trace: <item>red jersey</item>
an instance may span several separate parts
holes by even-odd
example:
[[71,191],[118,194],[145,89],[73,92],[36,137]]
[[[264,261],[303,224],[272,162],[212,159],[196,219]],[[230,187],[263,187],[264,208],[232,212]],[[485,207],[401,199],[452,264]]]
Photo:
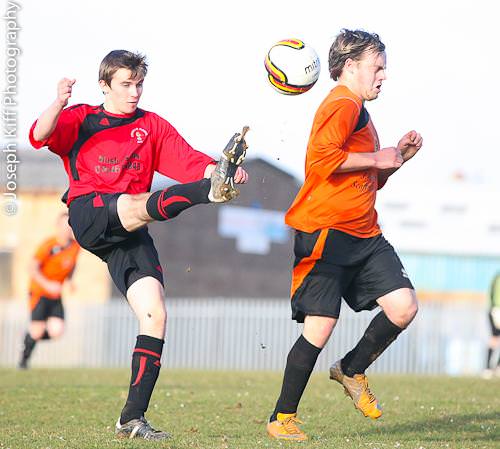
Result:
[[46,146],[61,157],[69,178],[68,205],[76,197],[94,192],[105,193],[143,193],[150,190],[153,175],[156,171],[182,183],[202,180],[206,166],[214,162],[212,158],[194,149],[186,142],[169,122],[154,113],[138,109],[134,113],[123,115],[112,114],[104,110],[103,106],[90,106],[83,103],[63,109],[54,131],[46,140],[38,141],[34,139],[33,132],[36,122],[31,127],[29,136],[31,144],[37,149]]

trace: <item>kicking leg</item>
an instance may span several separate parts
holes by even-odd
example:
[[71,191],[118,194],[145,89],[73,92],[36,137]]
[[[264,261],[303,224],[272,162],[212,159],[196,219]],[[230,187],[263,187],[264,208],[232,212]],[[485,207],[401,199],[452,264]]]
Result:
[[199,204],[206,204],[212,202],[227,202],[239,195],[239,191],[234,187],[235,183],[245,183],[248,178],[247,174],[239,167],[245,159],[247,146],[244,137],[249,128],[244,126],[241,136],[238,132],[233,136],[222,152],[221,158],[217,164],[207,166],[204,174],[205,178],[195,182],[175,185],[160,191],[135,195],[125,194],[120,195],[117,201],[117,214],[124,229],[131,232],[153,221],[163,221],[174,218],[186,209]]
[[185,210],[198,204],[204,204],[209,203],[208,196],[210,189],[210,179],[203,179],[196,182],[185,184],[177,184],[163,190],[150,193],[132,195],[128,194],[123,194],[118,197],[117,204],[117,212],[122,226],[129,232],[136,230],[153,221],[164,221],[175,217]]

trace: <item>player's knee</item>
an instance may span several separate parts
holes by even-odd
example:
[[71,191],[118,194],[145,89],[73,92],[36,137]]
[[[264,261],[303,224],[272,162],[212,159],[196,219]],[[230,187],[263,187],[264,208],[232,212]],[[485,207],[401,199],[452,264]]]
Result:
[[150,221],[146,211],[146,201],[150,194],[146,193],[147,194],[138,194],[134,195],[124,194],[120,195],[117,200],[117,213],[119,220],[124,228],[128,231],[133,231]]
[[46,329],[46,325],[45,322],[39,321],[35,322],[30,323],[29,333],[32,339],[36,340],[40,340],[44,334]]
[[402,318],[406,326],[410,324],[413,320],[418,312],[418,303],[415,299],[415,301],[410,303],[405,310]]
[[151,329],[157,331],[161,331],[165,330],[167,317],[166,310],[163,308],[158,308],[153,311],[147,312],[143,318],[143,323],[147,329]]
[[44,329],[41,330],[37,329],[35,330],[30,330],[30,332],[29,332],[32,339],[37,341],[41,339],[45,331]]
[[327,317],[306,316],[306,321],[303,332],[304,337],[312,344],[316,346],[321,348],[325,345],[329,338],[336,323],[336,319]]
[[64,329],[62,328],[58,328],[54,329],[50,329],[49,328],[48,333],[51,339],[56,339],[62,336],[64,332]]
[[64,325],[62,324],[54,324],[56,325],[48,326],[47,330],[48,334],[51,339],[56,339],[62,336],[64,332]]
[[396,325],[404,329],[409,325],[416,315],[418,311],[418,302],[414,291],[410,289],[401,289],[386,296],[380,304],[389,320]]
[[396,314],[397,315],[395,321],[400,327],[405,328],[412,322],[418,312],[418,303],[415,297],[412,296],[399,307]]
[[333,329],[332,323],[330,322],[326,322],[321,324],[318,328],[318,336],[325,340],[327,340],[330,336]]

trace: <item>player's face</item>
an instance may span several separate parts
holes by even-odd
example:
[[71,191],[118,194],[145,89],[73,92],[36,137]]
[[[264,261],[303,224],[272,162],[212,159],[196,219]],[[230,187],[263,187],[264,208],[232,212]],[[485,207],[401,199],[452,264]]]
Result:
[[128,114],[132,113],[137,109],[139,100],[142,94],[143,88],[143,78],[131,78],[131,74],[130,70],[123,68],[119,68],[115,73],[112,78],[110,87],[106,85],[101,80],[101,87],[106,95],[104,104],[106,111],[117,114]]
[[357,88],[357,94],[360,95],[363,100],[370,101],[376,99],[380,93],[383,81],[386,79],[386,56],[385,52],[380,53],[372,52],[367,52],[355,65],[355,72],[354,72]]

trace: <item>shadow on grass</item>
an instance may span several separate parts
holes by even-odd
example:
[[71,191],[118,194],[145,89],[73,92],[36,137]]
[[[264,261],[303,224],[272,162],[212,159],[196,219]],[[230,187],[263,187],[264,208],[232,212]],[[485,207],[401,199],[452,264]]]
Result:
[[363,435],[397,435],[397,436],[414,434],[418,439],[428,441],[450,441],[450,435],[453,435],[453,440],[462,440],[484,442],[500,441],[500,411],[492,411],[487,413],[453,414],[426,418],[409,422],[394,424],[386,424],[381,422],[382,425],[363,430]]

